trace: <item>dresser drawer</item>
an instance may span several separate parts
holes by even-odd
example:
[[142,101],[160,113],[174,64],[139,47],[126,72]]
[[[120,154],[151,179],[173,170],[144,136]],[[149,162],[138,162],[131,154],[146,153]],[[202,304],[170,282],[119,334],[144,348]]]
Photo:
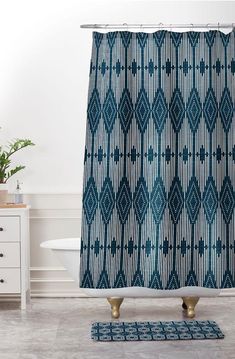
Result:
[[14,243],[6,242],[4,243],[0,242],[0,268],[3,267],[20,267],[20,243]]
[[20,221],[19,217],[15,216],[7,217],[1,216],[0,219],[0,243],[3,242],[15,242],[20,241]]
[[0,293],[19,293],[20,291],[20,269],[12,268],[0,268]]

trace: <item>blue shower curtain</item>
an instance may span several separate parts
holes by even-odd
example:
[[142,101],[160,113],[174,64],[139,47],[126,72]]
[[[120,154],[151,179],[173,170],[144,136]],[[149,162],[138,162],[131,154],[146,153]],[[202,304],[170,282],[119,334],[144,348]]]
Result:
[[116,32],[105,34],[94,32],[89,86],[84,171],[80,286],[91,288],[111,288],[138,286],[159,289],[175,289],[185,286],[201,286],[211,288],[227,288],[235,286],[235,132],[234,108],[235,90],[235,31],[225,34],[219,31],[177,33],[177,32],[160,31],[153,33]]

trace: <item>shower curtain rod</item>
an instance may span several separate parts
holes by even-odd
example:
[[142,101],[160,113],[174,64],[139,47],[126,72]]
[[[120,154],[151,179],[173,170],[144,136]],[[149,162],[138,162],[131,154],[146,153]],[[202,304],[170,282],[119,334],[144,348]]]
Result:
[[235,23],[225,24],[227,23],[221,24],[220,23],[214,24],[182,24],[161,24],[163,23],[155,24],[130,24],[125,23],[121,24],[84,24],[80,25],[80,28],[85,29],[125,29],[127,30],[131,28],[142,28],[142,29],[146,28],[151,29],[149,28],[164,29],[185,28],[198,29],[205,28],[209,29],[232,28],[232,30],[235,26]]

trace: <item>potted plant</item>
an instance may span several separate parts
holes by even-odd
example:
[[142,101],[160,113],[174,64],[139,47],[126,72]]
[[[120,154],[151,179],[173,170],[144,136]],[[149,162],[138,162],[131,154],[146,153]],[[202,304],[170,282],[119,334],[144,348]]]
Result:
[[11,156],[20,150],[26,147],[35,145],[28,139],[15,139],[15,140],[11,142],[7,145],[5,149],[1,146],[0,147],[0,203],[5,203],[7,202],[7,198],[8,190],[7,181],[14,175],[18,172],[25,168],[25,166],[19,165],[13,168],[10,168],[11,162]]

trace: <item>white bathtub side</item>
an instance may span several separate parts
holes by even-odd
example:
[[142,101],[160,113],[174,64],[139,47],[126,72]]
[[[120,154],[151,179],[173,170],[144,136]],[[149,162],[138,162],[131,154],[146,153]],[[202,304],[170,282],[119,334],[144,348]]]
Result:
[[79,287],[79,278],[80,256],[80,250],[81,242],[80,238],[63,238],[61,239],[50,240],[48,241],[42,242],[40,246],[47,249],[51,249],[56,256],[57,256],[61,263],[67,270],[71,276],[78,285]]
[[64,238],[60,239],[56,239],[47,241],[41,243],[40,247],[45,248],[56,250],[69,250],[80,251],[81,245],[81,239],[79,238]]
[[54,249],[52,250],[59,259],[61,263],[67,270],[71,276],[78,285],[79,287],[79,279],[80,259],[80,251],[78,250],[64,250],[58,249],[60,250]]
[[84,293],[91,297],[123,297],[127,298],[136,297],[160,297],[158,298],[165,297],[184,297],[188,296],[209,297],[215,297],[219,295],[221,289],[214,289],[199,287],[193,286],[195,287],[184,287],[174,290],[158,290],[149,288],[141,287],[128,287],[124,288],[104,289],[93,289],[83,288]]

